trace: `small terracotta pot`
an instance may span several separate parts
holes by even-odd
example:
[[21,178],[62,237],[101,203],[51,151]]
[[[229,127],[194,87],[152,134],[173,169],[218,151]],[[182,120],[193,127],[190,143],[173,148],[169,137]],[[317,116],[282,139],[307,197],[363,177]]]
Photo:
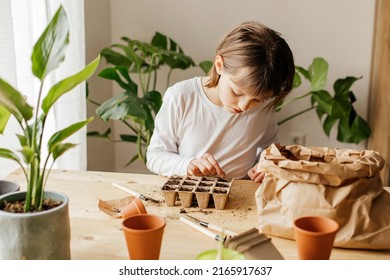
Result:
[[123,219],[125,219],[135,215],[143,214],[147,214],[147,212],[143,203],[139,198],[134,198],[134,200],[121,210],[121,214]]
[[163,235],[166,224],[165,220],[161,217],[149,214],[142,214],[133,216],[126,219],[122,222],[122,226],[130,259],[135,260],[158,260],[159,258]]
[[304,260],[325,260],[329,259],[333,245],[336,233],[338,231],[339,225],[333,220],[325,217],[315,216],[307,216],[296,219],[294,223],[294,227],[295,237],[297,245],[299,259]]

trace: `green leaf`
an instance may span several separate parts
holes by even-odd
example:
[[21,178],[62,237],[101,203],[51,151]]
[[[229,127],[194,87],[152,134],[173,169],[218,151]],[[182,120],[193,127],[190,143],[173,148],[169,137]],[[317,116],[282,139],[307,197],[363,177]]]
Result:
[[120,137],[122,141],[128,142],[137,143],[137,141],[138,137],[135,135],[133,135],[121,134]]
[[328,63],[322,58],[315,58],[312,63],[309,67],[308,71],[309,75],[309,79],[311,83],[311,90],[314,91],[318,91],[322,89],[326,86],[328,69]]
[[66,14],[62,6],[58,10],[33,48],[32,58],[32,71],[35,76],[41,80],[43,80],[49,72],[59,67],[60,63],[65,59],[65,54],[66,48],[69,43],[69,28]]
[[114,51],[109,48],[104,48],[100,53],[106,60],[106,62],[117,66],[124,66],[128,68],[134,63],[124,55],[115,51]]
[[97,131],[92,131],[87,133],[87,136],[94,137],[99,137],[107,139],[110,139],[109,136],[111,132],[111,128],[108,128],[105,132],[101,133]]
[[323,129],[326,135],[329,136],[332,128],[334,125],[338,120],[338,118],[330,116],[328,116],[325,120],[323,124]]
[[207,61],[203,61],[199,63],[199,67],[203,70],[204,74],[208,74],[211,69],[213,66],[213,62],[208,60]]
[[333,106],[332,105],[332,98],[330,94],[326,91],[324,90],[323,90],[316,92],[312,92],[312,97],[318,105],[319,110],[320,110],[327,113],[327,114],[331,115],[332,113]]
[[293,89],[298,87],[302,84],[302,80],[298,71],[295,71],[295,73],[293,81],[293,85],[292,87]]
[[162,105],[163,100],[162,99],[161,93],[155,90],[154,90],[146,93],[146,94],[141,98],[147,102],[147,103],[152,109],[155,113],[156,114],[157,114]]
[[19,162],[20,164],[20,160],[19,158],[15,153],[10,150],[2,148],[0,148],[0,157],[13,160]]
[[144,109],[146,113],[147,116],[145,120],[145,129],[149,131],[153,131],[154,129],[154,120],[149,107],[145,106]]
[[77,144],[69,143],[57,143],[52,149],[52,153],[54,161],[55,160],[62,155],[67,151],[72,148],[73,148],[78,145]]
[[107,121],[110,119],[118,120],[119,119],[125,119],[128,117],[133,117],[137,118],[146,119],[147,117],[146,113],[142,106],[142,103],[139,97],[132,93],[126,92],[128,93],[123,93],[108,100],[98,107],[96,111],[97,115],[99,115],[102,120]]
[[[6,115],[5,110],[14,115],[17,120],[21,123],[23,119],[27,121],[31,119],[33,115],[33,108],[29,105],[27,103],[21,93],[20,93],[4,80],[0,79],[0,106],[2,107],[1,112],[1,116],[4,116],[4,118],[7,118],[7,113]],[[0,123],[4,123],[5,119],[0,122]]]
[[23,135],[19,134],[16,134],[17,138],[18,137],[20,145],[23,147],[24,146],[28,146],[28,144],[27,137]]
[[93,117],[90,118],[86,120],[82,121],[81,121],[71,125],[66,128],[55,133],[52,136],[48,142],[48,149],[50,153],[54,152],[54,149],[56,145],[64,140],[76,132],[89,123],[93,120]]
[[127,109],[126,103],[123,102],[127,99],[134,98],[135,98],[135,96],[131,97],[131,95],[127,95],[126,93],[123,93],[110,99],[105,102],[100,106],[96,109],[96,113],[102,120],[106,122],[110,119],[116,120],[120,119],[124,119],[126,115]]
[[121,49],[125,52],[127,60],[128,60],[135,64],[137,68],[137,69],[141,69],[141,68],[144,64],[144,60],[138,55],[131,45],[129,46],[125,46],[121,44],[113,44],[112,47],[120,48]]
[[89,64],[81,71],[72,76],[65,79],[61,81],[52,87],[49,91],[47,95],[44,99],[42,103],[42,107],[43,111],[47,114],[50,109],[55,102],[64,94],[68,92],[84,81],[90,78],[96,70],[99,64],[100,60],[100,55],[96,59]]
[[362,78],[362,77],[357,78],[357,77],[348,76],[347,78],[341,79],[336,80],[336,81],[333,86],[335,93],[335,95],[336,97],[341,96],[347,94],[350,90],[351,86],[358,80]]
[[158,47],[162,49],[167,50],[168,40],[167,36],[163,35],[162,33],[156,32],[152,39],[151,44],[154,46]]
[[371,134],[371,130],[369,124],[362,118],[358,115],[357,114],[352,124],[351,131],[353,135],[353,143],[358,143],[361,141],[369,138]]
[[27,146],[23,146],[22,149],[21,153],[22,153],[25,163],[28,164],[32,163],[35,157],[35,152],[31,147]]
[[299,73],[303,75],[307,80],[310,80],[310,75],[308,71],[302,67],[298,66],[295,66],[295,70]]
[[5,107],[0,106],[0,134],[3,134],[6,126],[8,122],[10,115],[11,115],[9,111],[4,108]]
[[125,79],[127,83],[124,85],[127,85],[123,88],[127,91],[137,94],[138,90],[138,85],[133,81],[129,75],[128,69],[125,67],[121,66],[117,66],[116,69]]

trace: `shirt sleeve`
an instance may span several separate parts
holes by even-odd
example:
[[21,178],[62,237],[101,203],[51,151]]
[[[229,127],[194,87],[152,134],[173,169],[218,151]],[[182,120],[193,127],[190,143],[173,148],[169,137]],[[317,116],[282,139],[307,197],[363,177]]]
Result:
[[182,103],[177,100],[179,96],[175,96],[175,89],[172,87],[167,90],[164,96],[163,103],[155,119],[155,128],[149,145],[147,149],[147,161],[146,165],[149,170],[154,173],[165,176],[179,175],[182,176],[187,174],[187,166],[193,158],[186,157],[178,155],[178,144],[179,146],[178,130],[180,123],[182,109],[180,105]]

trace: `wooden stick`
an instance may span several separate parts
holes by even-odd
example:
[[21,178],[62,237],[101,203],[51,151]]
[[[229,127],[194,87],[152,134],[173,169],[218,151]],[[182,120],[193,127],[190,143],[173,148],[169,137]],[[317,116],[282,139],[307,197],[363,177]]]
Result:
[[197,224],[192,222],[184,217],[180,217],[179,220],[193,228],[210,237],[218,241],[222,240],[226,239],[225,238],[209,230],[208,229]]

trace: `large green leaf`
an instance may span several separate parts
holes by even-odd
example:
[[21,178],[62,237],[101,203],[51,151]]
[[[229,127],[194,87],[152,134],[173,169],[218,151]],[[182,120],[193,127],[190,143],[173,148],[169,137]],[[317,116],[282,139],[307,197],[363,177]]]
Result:
[[315,58],[312,63],[309,67],[308,71],[310,78],[311,86],[311,90],[314,91],[318,91],[322,89],[326,86],[328,69],[328,63],[322,58]]
[[52,136],[48,142],[48,149],[50,153],[54,152],[54,149],[56,145],[64,140],[76,132],[89,123],[93,120],[93,117],[90,118],[86,120],[82,121],[81,121],[71,125],[66,128],[55,133]]
[[58,143],[52,148],[52,153],[54,161],[55,160],[62,155],[67,151],[72,148],[76,146],[77,146],[77,144],[69,143]]
[[151,107],[154,112],[155,113],[157,114],[162,104],[162,98],[161,93],[155,90],[154,90],[146,93],[142,98],[142,100],[145,100],[147,104]]
[[323,129],[326,135],[329,136],[332,128],[334,125],[338,120],[338,118],[330,116],[327,116],[323,124]]
[[0,157],[10,159],[15,161],[20,162],[20,160],[18,156],[12,151],[7,149],[1,148],[0,149]]
[[330,115],[332,114],[332,98],[330,94],[326,91],[325,90],[321,90],[317,92],[312,92],[312,98],[318,105],[318,110],[319,110],[326,113]]
[[41,80],[43,80],[49,72],[59,67],[60,63],[64,60],[66,48],[69,43],[69,30],[67,17],[62,5],[58,10],[33,48],[32,58],[32,71],[35,76]]
[[[338,97],[347,94],[350,90],[350,89],[353,84],[353,83],[362,78],[363,77],[356,78],[358,77],[349,76],[347,78],[341,79],[336,80],[336,81],[333,86],[335,93],[335,97]],[[353,102],[355,101],[354,99]]]
[[0,106],[0,134],[3,134],[6,126],[8,122],[10,115],[11,115],[9,111],[4,108],[5,107]]
[[64,94],[68,92],[74,88],[82,82],[90,78],[98,67],[100,59],[100,55],[96,59],[89,64],[81,71],[72,76],[65,79],[61,81],[52,87],[49,91],[47,95],[44,99],[42,103],[42,110],[47,114],[50,109],[55,102]]
[[108,100],[100,106],[98,108],[96,111],[99,116],[105,121],[107,121],[110,119],[118,120],[119,119],[125,119],[129,117],[139,118],[143,120],[147,118],[147,114],[142,106],[142,103],[138,96],[133,93],[126,92],[128,93],[123,93]]
[[95,110],[97,114],[102,120],[106,122],[110,119],[116,120],[123,119],[126,115],[126,110],[127,112],[125,101],[127,99],[136,98],[135,93],[132,97],[132,95],[127,95],[126,93],[122,93],[117,96],[115,96],[110,99],[106,101],[100,106]]
[[[129,75],[128,70],[129,69],[124,66],[115,66],[115,67],[103,69],[98,75],[100,77],[107,79],[116,81],[120,87],[121,87],[127,91],[134,93],[137,93],[138,89],[138,86],[134,82]],[[123,76],[125,80],[122,79]]]
[[[26,103],[25,99],[21,93],[20,93],[9,84],[5,81],[0,78],[0,105],[3,107],[1,111],[5,119],[7,115],[4,110],[4,109],[13,115],[14,115],[17,120],[21,123],[23,119],[27,121],[30,120],[33,115],[33,108]],[[5,121],[3,119],[0,124]],[[0,126],[0,132],[2,127]]]
[[117,66],[121,66],[122,65],[127,67],[128,69],[132,64],[133,62],[128,58],[124,55],[113,50],[109,48],[104,48],[100,53],[106,60],[107,62]]
[[136,65],[137,69],[141,69],[141,68],[144,64],[144,59],[138,55],[131,45],[130,46],[126,46],[121,44],[113,44],[112,47],[115,47],[121,49],[125,52],[127,59],[128,59],[134,63]]

